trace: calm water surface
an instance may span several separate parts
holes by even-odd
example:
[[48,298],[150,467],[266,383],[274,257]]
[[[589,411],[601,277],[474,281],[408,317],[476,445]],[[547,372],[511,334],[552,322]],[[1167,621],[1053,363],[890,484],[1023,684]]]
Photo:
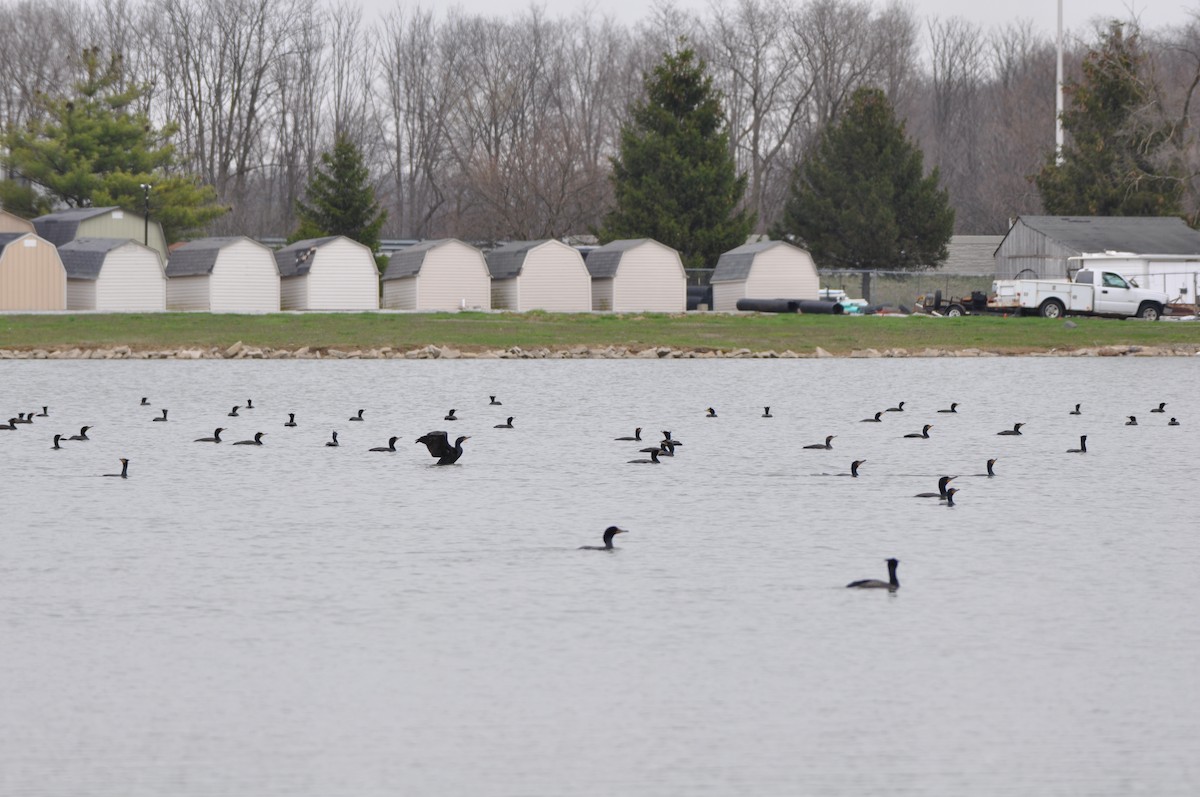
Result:
[[[889,360],[885,361],[0,362],[0,405],[8,415],[49,404],[51,416],[0,437],[0,795],[862,795],[1191,795],[1200,794],[1196,489],[1200,362],[1192,359],[1002,359]],[[659,467],[629,465],[639,446],[612,440],[639,425],[651,441],[667,428],[686,445]],[[438,469],[415,437],[437,428],[472,436],[460,465]],[[844,590],[852,578],[886,578],[885,557],[901,558],[899,593]],[[961,474],[957,507],[917,498],[942,473]],[[630,529],[612,553],[576,551],[612,523]],[[263,448],[192,443],[222,425],[230,442],[268,431]],[[87,424],[93,440],[50,451],[51,436]],[[903,399],[907,409],[875,424],[857,422]],[[122,455],[131,459],[130,480],[104,479]],[[858,479],[821,475],[848,472],[851,459],[867,459]],[[365,452],[399,435],[398,454]],[[1183,426],[1147,412],[1161,400]],[[836,433],[832,452],[801,449]],[[1021,437],[995,435],[1019,420],[1028,423]],[[928,441],[901,438],[933,422]],[[1066,455],[1088,433],[1088,455]],[[996,456],[996,478],[974,477]],[[225,417],[248,397],[257,409]],[[343,447],[323,446],[337,428]],[[513,414],[515,430],[492,429]],[[167,406],[169,423],[149,422]],[[366,422],[346,422],[362,406]]]

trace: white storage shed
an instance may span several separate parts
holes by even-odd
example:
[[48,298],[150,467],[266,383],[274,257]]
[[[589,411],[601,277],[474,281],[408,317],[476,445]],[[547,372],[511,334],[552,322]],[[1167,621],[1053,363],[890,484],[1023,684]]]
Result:
[[285,310],[375,310],[379,308],[379,274],[373,254],[367,246],[343,236],[332,236],[298,241],[275,252],[275,258],[281,281],[281,307]]
[[592,279],[592,309],[600,311],[635,312],[684,312],[686,308],[686,275],[678,251],[651,239],[630,239],[613,241],[588,253],[586,263]]
[[582,256],[578,250],[556,240],[512,242],[495,249],[485,257],[491,277],[491,308],[523,312],[531,310],[541,310],[551,312],[586,312],[591,310],[591,278]]
[[482,252],[456,239],[442,239],[424,242],[394,253],[382,278],[382,303],[385,308],[394,309],[448,311],[464,309],[491,309],[490,275]]
[[118,312],[163,311],[166,306],[166,281],[164,267],[157,251],[132,240],[111,238],[81,238],[62,245],[58,248],[67,276],[67,309]]
[[720,311],[735,311],[738,299],[790,299],[815,300],[819,298],[819,280],[813,259],[808,252],[784,241],[764,241],[740,246],[721,255],[710,280],[713,288],[713,309]]
[[199,310],[217,313],[276,312],[280,310],[280,281],[273,251],[250,238],[238,236],[200,239],[178,246],[172,251],[167,264],[167,308],[174,310]]

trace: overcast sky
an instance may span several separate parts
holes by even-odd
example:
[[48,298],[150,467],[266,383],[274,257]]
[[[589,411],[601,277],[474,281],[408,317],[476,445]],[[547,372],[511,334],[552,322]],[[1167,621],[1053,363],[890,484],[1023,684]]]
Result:
[[[1064,27],[1084,34],[1096,18],[1116,18],[1124,20],[1136,14],[1144,28],[1159,28],[1169,24],[1179,24],[1190,18],[1190,12],[1200,12],[1200,0],[1063,0]],[[907,0],[922,17],[935,16],[941,17],[962,16],[985,27],[1001,26],[1014,19],[1030,19],[1038,30],[1053,34],[1057,24],[1057,5],[1055,0]],[[645,0],[557,0],[541,3],[552,17],[567,15],[588,3],[600,13],[611,14],[622,22],[633,23],[645,17],[650,3]],[[468,13],[505,16],[512,16],[528,8],[531,0],[452,0],[444,3],[424,0],[423,6],[439,9],[457,5]],[[710,7],[710,0],[675,0],[676,6],[703,13]],[[375,9],[394,7],[396,0],[362,0],[364,7]],[[874,0],[875,7],[882,7],[884,0]],[[415,1],[401,3],[405,8],[415,5]]]

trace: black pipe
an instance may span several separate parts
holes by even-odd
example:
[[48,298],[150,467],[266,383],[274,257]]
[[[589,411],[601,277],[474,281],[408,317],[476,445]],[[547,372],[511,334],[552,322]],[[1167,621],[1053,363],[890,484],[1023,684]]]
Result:
[[796,306],[796,311],[809,314],[844,314],[844,307],[838,302],[834,302],[818,300],[790,300],[790,302]]
[[839,302],[815,300],[787,299],[760,299],[742,298],[737,301],[736,309],[740,311],[786,313],[835,314],[842,314],[845,310]]

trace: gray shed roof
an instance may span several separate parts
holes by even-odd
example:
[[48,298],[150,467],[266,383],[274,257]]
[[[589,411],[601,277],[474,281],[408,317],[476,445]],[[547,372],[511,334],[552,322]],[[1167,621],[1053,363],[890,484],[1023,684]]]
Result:
[[517,277],[521,272],[527,254],[535,248],[547,242],[543,239],[535,241],[521,241],[511,242],[495,249],[486,255],[487,266],[493,279],[505,279]]
[[78,208],[47,214],[33,219],[33,223],[38,234],[56,246],[67,243],[75,238],[80,223],[85,220],[107,214],[120,208],[115,206]]
[[709,282],[722,282],[743,281],[748,278],[755,257],[760,253],[781,245],[800,251],[804,251],[784,241],[762,241],[743,245],[724,253],[719,257],[718,262],[711,277]]
[[1200,232],[1191,229],[1179,217],[1107,217],[1021,216],[1018,221],[1067,247],[1081,253],[1103,252],[1111,250],[1147,254],[1200,254]]
[[430,251],[450,243],[463,243],[456,239],[448,238],[425,241],[396,252],[390,256],[387,269],[382,277],[383,281],[414,276],[419,274],[426,256]]
[[166,277],[202,276],[210,274],[221,249],[231,244],[245,239],[241,236],[230,236],[228,237],[214,237],[195,240],[176,247],[171,251],[166,268]]
[[621,259],[625,253],[653,239],[643,238],[641,239],[626,239],[613,241],[589,252],[585,262],[589,272],[593,278],[612,278],[616,275]]
[[30,234],[26,232],[12,232],[8,233],[0,233],[0,254],[3,254],[4,249],[11,243]]
[[308,239],[295,242],[274,252],[275,261],[281,277],[301,276],[307,274],[311,268],[313,255],[318,248],[342,236],[327,236],[319,238]]
[[90,280],[98,279],[102,267],[109,252],[130,242],[130,239],[110,238],[80,238],[61,245],[58,250],[68,278]]

